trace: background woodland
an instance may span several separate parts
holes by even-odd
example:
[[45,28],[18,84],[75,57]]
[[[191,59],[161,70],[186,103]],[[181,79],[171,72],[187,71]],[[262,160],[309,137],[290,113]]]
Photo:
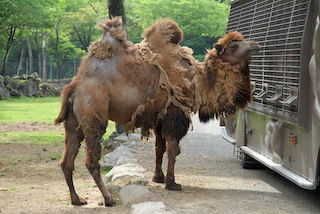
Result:
[[[74,76],[82,58],[86,53],[90,44],[101,36],[101,29],[97,26],[110,16],[108,9],[113,0],[5,0],[0,0],[0,75],[7,75],[12,76],[16,75],[29,74],[36,72],[42,80],[68,78]],[[193,49],[195,58],[202,61],[206,52],[218,39],[225,34],[230,8],[229,4],[230,0],[118,0],[124,7],[125,19],[130,42],[138,43],[142,40],[141,35],[143,31],[159,18],[164,17],[173,19],[179,24],[184,34],[184,41],[182,45],[188,46]]]

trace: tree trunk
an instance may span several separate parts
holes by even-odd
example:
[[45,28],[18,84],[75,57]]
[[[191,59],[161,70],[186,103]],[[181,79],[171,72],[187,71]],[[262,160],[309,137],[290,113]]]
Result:
[[123,21],[124,26],[126,26],[126,19],[124,5],[124,0],[108,0],[108,4],[109,16],[110,19],[117,16],[121,16]]
[[29,72],[30,74],[33,73],[33,56],[31,43],[30,38],[29,36],[27,41],[28,43],[28,47],[29,63]]
[[55,49],[56,65],[56,71],[57,79],[60,79],[61,75],[60,70],[60,66],[59,53],[58,49],[59,37],[59,28],[56,28],[56,38]]
[[[124,0],[108,0],[108,5],[109,17],[110,19],[117,16],[121,16],[122,18],[123,24],[125,28],[126,26],[126,19],[124,5]],[[116,124],[116,131],[118,134],[122,134],[124,131],[124,127],[123,129],[122,125]]]
[[6,69],[8,57],[10,53],[13,41],[14,41],[14,39],[16,28],[15,26],[11,26],[8,41],[7,39],[6,51],[4,56],[3,61],[1,72],[0,74],[4,76],[6,73]]
[[39,45],[38,38],[38,34],[36,31],[35,42],[37,51],[38,63],[38,74],[41,79],[42,77],[42,65],[41,50],[41,46]]
[[21,52],[20,59],[18,68],[17,73],[18,76],[20,76],[24,73],[23,72],[25,66],[26,50],[26,43],[24,39],[21,39],[21,45],[22,43]]
[[44,35],[42,42],[42,57],[43,61],[42,66],[43,66],[42,71],[42,77],[44,83],[47,79],[47,60],[46,45],[46,38]]

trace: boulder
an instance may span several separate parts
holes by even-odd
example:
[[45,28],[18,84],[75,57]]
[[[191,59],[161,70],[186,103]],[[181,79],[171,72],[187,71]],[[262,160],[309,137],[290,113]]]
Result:
[[4,85],[8,85],[11,81],[11,79],[7,74],[4,78]]
[[127,185],[135,184],[136,185],[145,186],[147,183],[147,179],[145,176],[145,169],[136,163],[128,163],[126,164],[120,165],[113,168],[105,177],[107,181],[107,189],[114,195],[118,195],[120,191],[121,188]]
[[46,97],[47,96],[60,96],[61,92],[60,90],[51,84],[46,82],[47,83],[44,83],[40,84],[40,96]]
[[135,203],[144,201],[149,200],[153,197],[153,195],[148,189],[146,186],[131,185],[127,185],[123,187],[122,187],[119,193],[120,200],[123,205],[129,205]]
[[141,139],[141,135],[137,133],[133,133],[131,134],[127,134],[129,135],[123,134],[122,134],[114,138],[114,140],[119,141],[127,142],[128,141],[139,141]]
[[138,161],[132,156],[131,152],[135,152],[135,148],[136,144],[135,142],[130,142],[122,144],[120,146],[116,148],[113,152],[106,154],[104,158],[103,167],[114,167],[121,164],[134,162],[135,163]]
[[105,176],[107,182],[117,182],[117,180],[120,180],[125,178],[132,177],[137,178],[136,181],[141,181],[137,183],[139,183],[144,184],[142,183],[146,184],[147,182],[145,175],[146,170],[138,164],[136,163],[127,163],[115,167],[110,170]]
[[152,202],[148,201],[150,202],[144,202],[132,205],[129,213],[132,214],[150,214],[148,213],[157,214],[175,214],[176,212],[169,210],[163,202]]
[[6,89],[5,85],[4,81],[5,83],[5,79],[4,77],[0,75],[0,100],[6,99],[10,98],[10,94],[8,90]]
[[12,78],[11,79],[6,86],[6,87],[12,96],[39,96],[39,89],[40,79],[38,78],[36,73],[28,76],[26,75],[20,76],[22,77],[16,76]]

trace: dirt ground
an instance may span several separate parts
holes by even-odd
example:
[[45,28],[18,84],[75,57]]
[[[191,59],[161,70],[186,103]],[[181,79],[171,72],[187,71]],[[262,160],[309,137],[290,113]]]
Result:
[[[240,163],[232,156],[232,146],[221,139],[217,121],[211,125],[201,126],[194,121],[194,131],[189,133],[181,142],[182,153],[177,157],[176,170],[176,181],[184,186],[182,191],[168,191],[164,189],[164,184],[157,184],[152,182],[154,163],[153,139],[138,143],[136,157],[139,163],[147,170],[148,184],[149,190],[155,195],[154,200],[162,201],[172,210],[178,214],[193,213],[307,213],[320,213],[320,191],[308,191],[298,187],[279,175],[268,169],[252,170],[245,170],[240,167]],[[0,213],[107,213],[129,213],[129,208],[120,204],[113,208],[101,206],[103,199],[91,176],[84,165],[85,145],[82,146],[76,160],[76,167],[74,175],[75,186],[79,196],[88,200],[88,205],[80,207],[71,205],[69,199],[69,192],[59,165],[59,161],[64,147],[63,143],[35,145],[9,143],[0,143]],[[34,129],[41,130],[55,130],[58,128],[43,123],[29,124],[11,124],[9,130],[30,131]],[[0,131],[9,131],[5,124],[0,124]],[[165,172],[167,163],[165,158],[163,167]],[[58,130],[63,130],[61,125]]]
[[[84,198],[88,201],[88,205],[81,207],[77,207],[70,204],[69,193],[62,171],[59,165],[60,159],[62,155],[64,147],[64,143],[46,144],[35,144],[9,143],[0,143],[0,213],[82,213],[128,213],[129,208],[120,205],[112,208],[101,206],[103,199],[90,174],[85,167],[84,163],[85,153],[85,145],[82,145],[76,160],[74,177],[75,187],[80,197]],[[63,131],[63,126],[54,126],[49,124],[36,122],[19,122],[21,123],[4,124],[0,124],[0,132],[9,131]]]

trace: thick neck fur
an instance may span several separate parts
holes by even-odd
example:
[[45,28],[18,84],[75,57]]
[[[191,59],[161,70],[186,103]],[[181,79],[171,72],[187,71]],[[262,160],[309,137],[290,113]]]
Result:
[[206,122],[211,119],[222,117],[228,117],[234,115],[237,110],[245,108],[251,101],[251,87],[249,73],[248,61],[244,61],[243,63],[236,65],[231,65],[227,62],[224,62],[217,54],[215,48],[207,53],[203,67],[203,71],[198,73],[195,79],[195,86],[200,97],[199,104],[199,117],[202,122]]

